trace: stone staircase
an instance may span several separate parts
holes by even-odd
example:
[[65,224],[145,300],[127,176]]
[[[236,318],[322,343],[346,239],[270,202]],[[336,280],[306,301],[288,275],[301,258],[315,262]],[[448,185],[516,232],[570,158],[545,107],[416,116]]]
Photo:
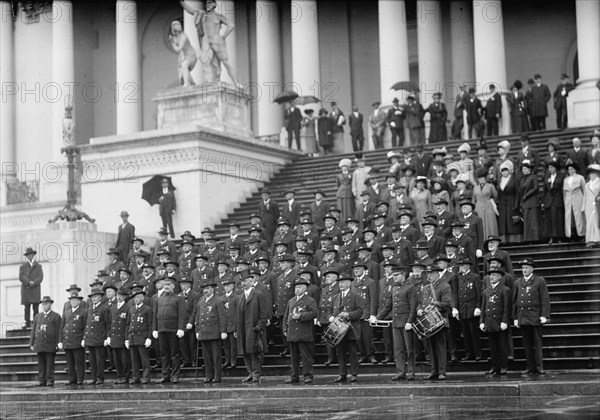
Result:
[[[552,305],[550,322],[544,328],[544,346],[545,368],[550,369],[587,369],[600,367],[600,249],[588,248],[582,243],[517,246],[504,247],[515,262],[527,256],[534,258],[538,265],[536,272],[547,279]],[[327,199],[333,204],[335,195],[335,176],[339,171],[337,164],[342,157],[353,157],[350,155],[316,158],[304,157],[285,167],[267,186],[276,201],[285,188],[294,188],[298,200],[307,205],[312,199],[312,192],[319,189],[327,194]],[[0,381],[34,381],[37,369],[36,357],[28,348],[28,330],[7,331],[7,338],[0,339]],[[249,227],[248,216],[257,209],[260,198],[259,193],[254,193],[214,229],[222,238],[228,234],[227,225],[231,220],[240,223],[242,236]],[[546,141],[551,136],[559,137],[564,148],[569,147],[572,136],[588,137],[592,129],[582,129],[530,134],[531,145],[544,155]],[[265,356],[264,375],[289,375],[289,357],[283,358],[278,355],[282,350],[281,341],[277,340]],[[337,373],[337,365],[325,366],[326,354],[324,345],[317,343],[316,347],[315,374],[320,375]],[[468,371],[484,371],[489,366],[486,361],[470,361],[449,366],[449,372]],[[518,329],[513,329],[515,348],[515,360],[511,364],[510,369],[522,369],[524,365],[524,355]],[[387,171],[386,150],[365,153],[369,165]],[[495,156],[496,142],[507,139],[513,143],[512,153],[516,154],[518,147],[518,135],[486,139],[491,157]],[[361,365],[360,373],[392,373],[395,369],[390,365],[373,365],[369,363]],[[60,352],[57,357],[57,380],[66,379],[64,353]],[[242,376],[246,374],[241,358],[236,369],[225,371],[224,376]],[[383,344],[381,340],[381,331],[376,331],[375,338],[379,361],[383,358]],[[447,142],[446,146],[453,155],[460,142]],[[194,368],[184,368],[182,377],[194,377]],[[426,363],[418,363],[420,372],[426,372],[428,368]],[[483,335],[484,356],[487,356],[487,338]],[[516,265],[516,276],[521,273]],[[477,141],[470,141],[474,147]],[[111,379],[112,372],[106,376]]]

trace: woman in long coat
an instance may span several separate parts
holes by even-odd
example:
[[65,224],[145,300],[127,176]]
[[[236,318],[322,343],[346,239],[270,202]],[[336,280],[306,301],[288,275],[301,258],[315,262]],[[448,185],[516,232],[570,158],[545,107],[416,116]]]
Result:
[[[568,174],[563,183],[563,196],[565,211],[564,228],[566,237],[571,238],[574,234],[581,237],[585,236],[585,219],[582,211],[583,207],[583,196],[586,186],[584,177],[576,172],[580,169],[577,164],[571,162],[566,165]],[[573,224],[576,227],[574,232],[572,228]]]
[[448,113],[445,105],[440,101],[442,96],[441,92],[436,92],[433,96],[434,102],[428,106],[424,113],[430,113],[430,126],[429,143],[442,142],[448,140],[446,122]]
[[593,243],[600,242],[600,233],[598,209],[596,204],[596,200],[600,193],[600,164],[593,164],[588,166],[587,173],[589,177],[589,180],[586,185],[584,195],[584,210],[586,222],[586,241],[590,247]]
[[523,85],[521,81],[517,79],[511,88],[511,93],[506,97],[510,108],[511,124],[513,133],[518,133],[528,131],[530,130],[527,114],[527,104],[524,96],[520,91]]
[[559,172],[561,167],[559,162],[555,161],[548,161],[546,174],[544,178],[542,207],[544,212],[544,238],[550,238],[551,243],[564,237],[564,224],[565,220],[564,213],[563,188],[564,176]]
[[473,189],[473,197],[475,205],[475,210],[477,214],[482,220],[484,238],[498,235],[498,226],[496,213],[497,209],[495,202],[498,198],[498,194],[494,185],[486,181],[487,175],[487,170],[483,167],[478,170],[477,177],[477,183]]
[[566,160],[565,156],[559,154],[560,143],[558,137],[553,137],[548,140],[546,146],[549,153],[544,157],[543,162],[545,164],[546,170],[545,175],[548,176],[548,166],[551,162],[555,162],[558,166],[559,170],[563,168]]
[[432,211],[431,193],[426,187],[427,182],[427,178],[423,176],[418,176],[416,179],[415,186],[410,193],[410,197],[414,203],[414,207],[415,215],[420,223],[424,223],[425,215],[426,213]]
[[337,191],[336,195],[338,208],[341,210],[343,220],[354,215],[355,209],[355,204],[352,192],[352,176],[348,170],[351,163],[350,159],[342,159],[339,164],[342,172],[338,174],[336,179],[337,185]]
[[317,121],[317,140],[319,144],[323,149],[325,155],[332,153],[333,143],[332,135],[333,125],[331,118],[329,118],[328,113],[326,109],[322,108],[319,112],[319,117]]
[[514,165],[509,159],[499,166],[500,178],[497,185],[498,199],[497,206],[499,214],[498,219],[498,230],[501,239],[507,243],[517,243],[521,242],[522,234],[522,223],[514,223],[513,217],[520,215],[515,209],[516,207],[518,190],[516,180],[513,171]]
[[521,164],[522,176],[519,183],[518,203],[522,212],[523,222],[523,242],[530,243],[539,241],[541,238],[541,217],[538,182],[537,175],[533,172],[534,166],[532,162],[528,160],[524,160]]

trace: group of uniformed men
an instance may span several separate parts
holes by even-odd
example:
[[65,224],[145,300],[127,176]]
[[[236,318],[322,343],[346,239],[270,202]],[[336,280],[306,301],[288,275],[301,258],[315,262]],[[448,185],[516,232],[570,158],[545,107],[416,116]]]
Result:
[[[282,357],[290,353],[292,369],[288,383],[299,383],[299,365],[302,360],[304,383],[312,383],[315,333],[324,331],[339,318],[352,326],[335,349],[327,345],[328,365],[335,362],[336,352],[339,365],[338,383],[347,381],[347,357],[350,363],[350,381],[357,381],[359,363],[378,363],[373,339],[374,323],[379,320],[391,321],[391,326],[383,329],[384,363],[396,362],[395,380],[415,378],[415,360],[422,356],[422,343],[413,332],[413,324],[437,307],[446,327],[424,341],[431,369],[428,379],[445,379],[447,350],[453,362],[457,360],[457,344],[461,329],[466,353],[463,360],[482,358],[479,331],[488,333],[492,367],[490,374],[506,374],[508,358],[513,357],[511,322],[522,331],[528,373],[543,373],[541,326],[549,320],[550,304],[545,279],[532,274],[536,263],[529,258],[522,262],[523,277],[515,281],[510,256],[499,248],[501,239],[491,236],[482,244],[480,225],[466,207],[460,220],[446,210],[447,203],[443,200],[436,202],[437,213],[432,213],[419,225],[410,208],[400,209],[398,221],[389,226],[385,213],[376,213],[371,220],[339,219],[341,212],[335,206],[298,212],[296,225],[282,217],[277,220],[277,230],[270,241],[265,237],[260,214],[250,215],[249,240],[239,238],[239,224],[230,223],[230,236],[220,245],[214,232],[206,228],[200,242],[189,231],[183,232],[180,251],[167,237],[168,231],[161,229],[151,256],[141,248],[145,241],[134,237],[127,261],[120,261],[118,249],[109,249],[110,262],[93,284],[87,304],[74,284],[59,325],[49,328],[52,299],[42,299],[43,311],[35,317],[31,340],[32,349],[46,358],[52,347],[66,350],[69,384],[83,384],[86,347],[88,351],[93,385],[103,383],[107,347],[117,372],[117,383],[148,383],[150,379],[150,347],[162,368],[161,382],[178,382],[181,365],[196,365],[198,342],[202,350],[206,383],[222,381],[222,368],[236,367],[238,355],[243,356],[248,372],[247,382],[259,382],[264,354],[279,335],[283,342]],[[53,360],[40,366],[40,385],[53,385]],[[480,274],[476,258],[483,256],[484,272]],[[473,210],[472,202],[461,203]],[[312,221],[321,212],[319,223]],[[41,340],[50,346],[39,347]]]

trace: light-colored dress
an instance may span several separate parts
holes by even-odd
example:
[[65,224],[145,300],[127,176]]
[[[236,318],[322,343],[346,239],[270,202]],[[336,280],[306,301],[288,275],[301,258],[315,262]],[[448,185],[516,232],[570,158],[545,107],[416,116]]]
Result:
[[458,164],[459,171],[459,175],[466,174],[468,175],[470,184],[474,184],[475,183],[474,172],[474,163],[472,159],[468,157],[467,158],[458,160],[456,163]]
[[360,206],[362,201],[360,195],[361,192],[367,189],[365,182],[371,169],[372,168],[368,166],[364,166],[363,168],[357,167],[352,174],[352,193],[354,196],[355,206]]
[[316,137],[316,118],[312,117],[304,117],[302,122],[301,139],[304,139],[305,147],[304,151],[307,153],[314,153],[318,152]]
[[585,219],[582,212],[583,204],[583,196],[586,186],[584,177],[579,174],[574,174],[574,175],[566,177],[563,184],[563,192],[565,211],[565,235],[570,238],[572,236],[571,229],[572,219],[575,219],[576,232],[578,236],[585,236]]
[[349,172],[345,174],[343,172],[338,174],[336,179],[337,183],[337,191],[336,195],[338,208],[341,210],[343,220],[354,215],[354,200],[352,196],[352,176]]
[[423,222],[426,213],[432,210],[431,198],[431,194],[429,190],[425,189],[423,191],[419,191],[417,188],[413,188],[410,194],[410,198],[414,201],[414,209],[415,215],[419,222],[419,224]]
[[590,179],[586,185],[584,194],[583,205],[586,223],[586,242],[600,242],[600,232],[598,212],[595,200],[600,192],[600,178],[595,178],[594,180]]
[[475,204],[475,210],[480,218],[482,219],[483,225],[483,229],[484,239],[491,235],[498,236],[498,225],[496,212],[497,208],[495,204],[498,198],[498,194],[493,184],[485,183],[482,188],[480,184],[475,185],[473,192],[473,197]]

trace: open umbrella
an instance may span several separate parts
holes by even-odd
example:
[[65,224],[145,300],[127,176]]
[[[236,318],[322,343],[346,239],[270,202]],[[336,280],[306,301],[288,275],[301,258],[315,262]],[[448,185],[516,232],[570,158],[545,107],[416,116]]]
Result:
[[297,93],[291,90],[290,90],[282,92],[279,96],[275,98],[273,102],[280,104],[282,104],[286,102],[291,102],[300,96]]
[[162,194],[162,188],[161,184],[163,179],[167,179],[169,183],[169,190],[176,190],[172,183],[171,177],[162,175],[155,175],[148,181],[143,184],[142,199],[146,200],[150,205],[159,204],[159,199]]
[[420,92],[420,90],[417,84],[413,82],[407,81],[401,81],[396,83],[390,88],[393,90],[406,90],[410,92]]
[[320,99],[314,96],[301,96],[297,98],[292,102],[296,105],[304,105],[317,103],[321,102]]

